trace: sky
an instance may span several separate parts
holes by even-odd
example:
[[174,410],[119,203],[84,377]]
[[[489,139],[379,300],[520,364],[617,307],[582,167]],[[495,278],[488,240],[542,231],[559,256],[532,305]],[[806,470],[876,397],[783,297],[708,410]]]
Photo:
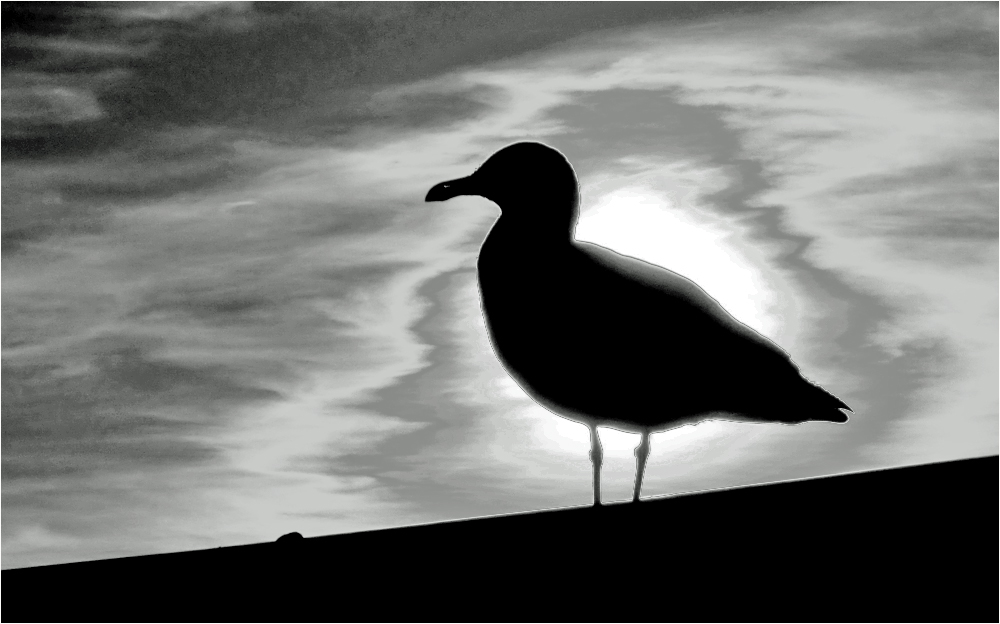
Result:
[[[852,406],[850,423],[758,424],[712,421],[654,434],[642,495],[650,497],[996,454],[998,450],[998,11],[996,3],[137,3],[3,3],[2,230],[2,568],[11,568],[270,541],[293,530],[309,536],[592,504],[589,433],[533,403],[504,372],[490,348],[478,301],[475,255],[500,210],[479,196],[425,204],[431,185],[469,174],[497,148],[519,140],[542,141],[563,151],[578,172],[582,195],[577,237],[674,270],[697,282],[735,316],[782,346],[805,375]],[[602,428],[604,502],[630,499],[638,435]]]

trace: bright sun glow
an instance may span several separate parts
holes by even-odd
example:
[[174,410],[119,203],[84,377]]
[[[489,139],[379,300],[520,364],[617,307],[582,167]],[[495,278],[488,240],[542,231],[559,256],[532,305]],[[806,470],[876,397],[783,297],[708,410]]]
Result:
[[766,312],[772,305],[774,296],[762,276],[729,240],[733,233],[724,229],[724,225],[713,221],[706,215],[695,215],[691,209],[674,206],[668,199],[649,189],[628,188],[617,190],[600,198],[595,206],[581,215],[576,232],[576,239],[602,245],[615,251],[667,268],[696,282],[738,320],[767,336],[773,336],[779,321]]
[[[539,421],[540,433],[548,442],[553,443],[561,450],[578,454],[590,452],[590,432],[585,425],[564,419],[546,415]],[[724,433],[732,424],[721,421],[707,421],[694,425],[687,425],[666,431],[656,432],[651,436],[651,444],[655,446],[657,454],[668,453],[689,446],[696,441]],[[640,440],[639,434],[626,432],[606,427],[599,427],[598,431],[603,450],[608,453],[631,452],[638,444]]]
[[[590,448],[590,434],[587,426],[561,418],[552,418],[547,415],[541,423],[542,436],[554,443],[562,450],[578,453],[588,453]],[[624,432],[612,429],[601,427],[599,433],[602,447],[606,452],[629,451],[635,448],[639,442],[638,434]]]

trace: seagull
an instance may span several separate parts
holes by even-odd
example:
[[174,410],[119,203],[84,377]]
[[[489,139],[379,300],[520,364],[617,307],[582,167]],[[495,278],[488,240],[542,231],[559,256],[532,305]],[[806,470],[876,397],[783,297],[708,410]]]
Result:
[[794,424],[812,421],[846,423],[851,409],[841,400],[804,378],[785,351],[735,318],[693,281],[666,269],[589,242],[575,240],[574,232],[579,213],[579,184],[573,167],[561,151],[539,142],[517,142],[495,152],[470,176],[437,184],[427,193],[426,202],[444,201],[462,195],[480,196],[496,203],[501,212],[479,250],[477,269],[481,305],[492,349],[505,370],[532,400],[560,417],[586,425],[590,431],[594,506],[601,506],[600,477],[603,454],[596,428],[602,426],[640,434],[632,502],[638,502],[652,433],[710,420]]

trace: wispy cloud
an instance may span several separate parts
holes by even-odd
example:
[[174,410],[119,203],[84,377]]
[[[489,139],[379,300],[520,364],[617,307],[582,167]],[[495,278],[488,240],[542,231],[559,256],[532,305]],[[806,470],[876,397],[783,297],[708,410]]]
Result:
[[137,63],[158,50],[163,40],[172,33],[182,29],[190,34],[212,34],[220,31],[245,32],[254,25],[250,3],[222,2],[107,3],[88,5],[68,3],[18,3],[4,7],[4,52],[17,60],[4,66],[3,109],[3,134],[5,139],[51,136],[74,126],[107,121],[108,113],[101,99],[132,77]]

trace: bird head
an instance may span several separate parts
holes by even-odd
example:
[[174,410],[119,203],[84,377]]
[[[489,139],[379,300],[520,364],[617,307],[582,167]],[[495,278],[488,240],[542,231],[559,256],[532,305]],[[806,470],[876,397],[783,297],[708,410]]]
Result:
[[431,188],[426,197],[426,201],[444,201],[460,195],[476,195],[491,200],[499,206],[504,217],[513,220],[529,219],[535,229],[548,225],[571,230],[575,225],[578,214],[578,185],[574,170],[564,155],[555,149],[539,142],[519,142],[502,148],[491,156],[470,176],[440,183]]

